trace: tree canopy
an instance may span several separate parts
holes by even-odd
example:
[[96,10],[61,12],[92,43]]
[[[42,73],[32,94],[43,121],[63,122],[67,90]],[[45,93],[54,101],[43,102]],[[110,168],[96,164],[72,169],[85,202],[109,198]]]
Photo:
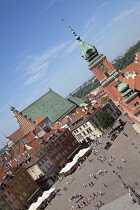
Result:
[[106,129],[113,126],[113,124],[115,121],[115,120],[110,113],[102,111],[98,113],[97,117],[99,124],[101,128]]
[[107,96],[101,98],[101,103],[103,103],[107,101],[109,97]]
[[98,79],[95,79],[95,81],[84,87],[79,90],[75,93],[73,95],[79,98],[80,98],[84,99],[87,94],[93,90],[100,86],[100,81],[99,83]]
[[138,43],[131,47],[128,51],[129,52],[126,52],[124,56],[116,61],[115,65],[114,63],[113,66],[116,68],[114,69],[121,70],[122,70],[127,66],[133,62],[135,57],[135,53],[140,52],[140,40]]

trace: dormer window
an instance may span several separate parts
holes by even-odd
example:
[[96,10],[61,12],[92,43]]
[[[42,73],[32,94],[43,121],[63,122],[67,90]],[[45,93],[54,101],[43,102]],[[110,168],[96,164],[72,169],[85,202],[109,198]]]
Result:
[[139,105],[138,101],[137,103],[136,101],[134,104],[135,107]]
[[104,72],[104,74],[107,76],[105,77],[109,77],[109,76],[108,72]]

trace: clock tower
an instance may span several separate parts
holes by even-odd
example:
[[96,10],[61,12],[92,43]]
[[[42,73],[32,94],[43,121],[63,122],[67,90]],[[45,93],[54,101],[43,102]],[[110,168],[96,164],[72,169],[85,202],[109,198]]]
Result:
[[81,47],[82,55],[81,55],[88,63],[89,71],[90,69],[99,81],[101,85],[105,90],[113,101],[115,102],[117,101],[119,96],[118,95],[114,95],[114,91],[116,84],[114,78],[115,77],[116,79],[119,75],[119,73],[112,65],[107,59],[105,55],[101,54],[99,54],[95,46],[88,44],[85,42],[81,40],[80,36],[78,36],[74,30],[70,27],[64,19],[61,20],[68,26],[68,27],[72,33],[76,38],[77,42],[78,40]]
[[95,47],[95,46],[88,44],[80,39],[80,38],[67,23],[63,20],[67,25],[76,38],[77,41],[79,41],[81,47],[82,53],[82,57],[88,62],[88,66],[89,68],[100,82],[100,83],[103,88],[108,94],[110,99],[114,102],[129,121],[133,123],[134,130],[135,128],[139,134],[140,132],[140,82],[139,84],[140,78],[140,53],[137,53],[134,62],[132,63],[124,69],[121,73],[115,69],[112,65],[107,59],[105,55],[101,54],[100,55]]
[[78,36],[75,32],[67,23],[63,18],[62,21],[67,24],[68,27],[74,35],[79,42],[81,47],[82,53],[82,57],[88,62],[88,66],[89,68],[97,78],[100,82],[103,87],[107,86],[108,84],[114,80],[114,77],[116,77],[120,74],[119,73],[112,65],[107,59],[105,55],[101,54],[98,53],[97,49],[93,46],[81,40],[80,36]]

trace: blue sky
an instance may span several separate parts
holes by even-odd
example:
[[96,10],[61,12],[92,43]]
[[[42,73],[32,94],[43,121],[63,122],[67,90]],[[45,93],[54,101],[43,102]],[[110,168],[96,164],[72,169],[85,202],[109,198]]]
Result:
[[122,52],[140,37],[140,29],[139,25],[140,15],[140,0],[119,0],[115,1],[109,0],[43,0],[27,0],[23,1],[15,0],[0,0],[0,26],[1,30],[0,37],[0,58],[1,78],[0,87],[1,91],[0,106],[0,149],[6,142],[3,133],[8,136],[18,129],[18,125],[10,109],[8,104],[14,106],[17,110],[21,111],[37,99],[48,91],[49,87],[59,94],[65,97],[85,81],[91,77],[92,73],[88,70],[88,66],[86,62],[81,56],[81,50],[78,42],[75,41],[75,38],[65,24],[60,20],[64,18],[72,28],[73,28],[83,41],[95,45],[99,52],[105,54],[110,61]]

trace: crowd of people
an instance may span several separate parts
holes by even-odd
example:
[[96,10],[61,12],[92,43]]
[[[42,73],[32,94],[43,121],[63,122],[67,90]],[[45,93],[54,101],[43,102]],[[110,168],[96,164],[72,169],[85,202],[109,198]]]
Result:
[[[83,195],[79,196],[74,195],[72,198],[74,197],[75,203],[71,206],[70,210],[77,209],[86,209],[86,207],[90,205],[90,206],[93,210],[97,210],[101,208],[105,203],[101,200],[105,200],[101,198],[106,194],[101,191],[95,192],[94,188],[95,184],[97,184],[99,179],[104,180],[99,177],[106,176],[107,176],[108,172],[108,170],[104,167],[107,165],[111,166],[108,168],[110,172],[111,167],[112,168],[112,172],[114,175],[118,175],[118,172],[122,170],[123,170],[123,168],[122,164],[125,164],[127,161],[124,159],[120,159],[120,165],[116,166],[116,164],[115,162],[119,162],[118,159],[118,157],[110,156],[104,152],[104,150],[102,146],[103,140],[102,138],[97,138],[97,137],[91,141],[90,144],[90,145],[92,149],[92,157],[90,156],[86,158],[85,159],[90,163],[92,167],[94,166],[94,161],[96,160],[103,164],[101,164],[101,169],[96,170],[93,168],[93,172],[90,174],[89,175],[88,182],[86,183],[81,183],[81,187],[88,191],[89,186],[90,188],[90,193],[93,187],[93,191],[92,194],[87,197]],[[62,190],[66,191],[69,187],[68,185],[69,185],[75,180],[73,176],[70,176],[68,180],[66,183],[67,187],[64,187]],[[101,181],[103,186],[106,188],[108,188],[108,184],[103,181]],[[77,169],[81,169],[82,168],[83,164],[80,165],[82,166]],[[105,161],[107,164],[104,165]],[[72,200],[69,199],[70,203]],[[101,144],[101,145],[99,148],[98,146]]]

